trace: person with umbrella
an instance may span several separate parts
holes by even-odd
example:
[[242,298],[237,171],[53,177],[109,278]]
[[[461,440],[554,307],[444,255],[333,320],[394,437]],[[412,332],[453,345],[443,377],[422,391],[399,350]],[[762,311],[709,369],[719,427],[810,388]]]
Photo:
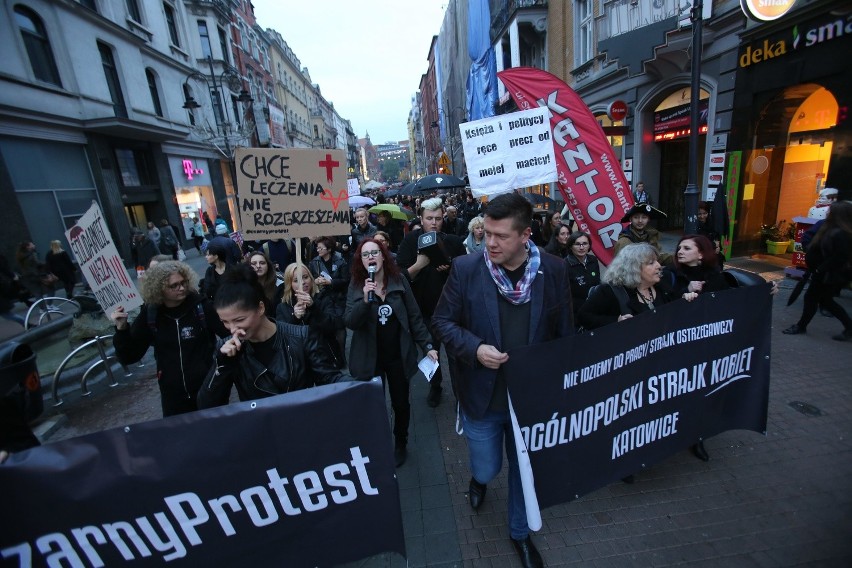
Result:
[[[427,327],[431,328],[431,318],[449,276],[451,263],[454,258],[467,254],[462,240],[459,236],[442,233],[444,208],[442,200],[437,197],[424,201],[422,205],[421,228],[409,232],[399,247],[397,261],[403,272],[411,281],[413,291]],[[432,379],[427,404],[435,408],[440,403],[442,390],[442,370],[439,366]],[[429,246],[421,246],[420,237],[427,233],[435,233],[434,242]]]
[[798,321],[781,332],[789,335],[804,334],[819,305],[838,319],[844,326],[843,331],[831,338],[840,341],[852,341],[852,319],[844,309],[833,299],[852,278],[852,202],[841,201],[831,204],[826,219],[817,232],[806,251],[806,261],[811,277],[809,286],[805,294],[803,311]]
[[674,259],[671,254],[662,251],[660,244],[660,234],[658,230],[649,226],[650,219],[667,218],[666,214],[647,203],[636,203],[621,219],[621,223],[629,223],[619,235],[614,251],[615,256],[627,245],[635,243],[648,243],[657,250],[659,262],[663,265],[670,265]]
[[401,225],[402,221],[408,219],[409,215],[403,212],[399,206],[389,204],[385,205],[377,205],[369,210],[377,214],[377,231],[385,231],[390,237],[391,241],[389,244],[390,249],[395,253],[404,236],[404,233]]

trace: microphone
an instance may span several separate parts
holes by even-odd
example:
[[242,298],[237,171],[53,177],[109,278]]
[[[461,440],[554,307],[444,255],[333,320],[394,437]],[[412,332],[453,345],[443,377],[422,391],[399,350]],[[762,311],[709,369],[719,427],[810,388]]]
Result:
[[[376,264],[369,264],[368,267],[369,280],[372,282],[375,282]],[[376,301],[374,291],[370,290],[368,293],[368,302],[373,303]]]

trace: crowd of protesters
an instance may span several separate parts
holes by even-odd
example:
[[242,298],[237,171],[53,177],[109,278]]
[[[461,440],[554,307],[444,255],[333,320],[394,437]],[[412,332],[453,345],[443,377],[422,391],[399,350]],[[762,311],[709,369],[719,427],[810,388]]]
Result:
[[[390,211],[353,210],[350,235],[235,243],[225,219],[192,218],[185,235],[209,263],[202,280],[179,256],[182,237],[167,221],[132,230],[133,261],[140,269],[143,306],[132,322],[121,307],[113,311],[116,355],[123,364],[137,362],[153,346],[164,417],[229,403],[234,388],[239,400],[250,400],[336,382],[380,378],[388,390],[392,412],[395,464],[402,467],[407,458],[411,410],[410,385],[422,357],[436,361],[444,349],[451,368],[433,374],[426,402],[431,408],[441,404],[445,381],[452,385],[469,450],[472,475],[467,499],[475,510],[482,506],[488,485],[501,470],[504,444],[509,462],[509,529],[523,566],[542,566],[541,558],[530,539],[510,424],[506,377],[500,369],[511,347],[546,341],[639,317],[665,303],[695,300],[700,294],[722,291],[731,286],[722,273],[721,237],[706,226],[709,205],[702,204],[698,234],[683,236],[672,255],[662,250],[653,221],[666,215],[646,201],[637,202],[625,215],[612,262],[604,272],[592,249],[595,244],[591,234],[573,229],[570,215],[552,211],[538,219],[527,201],[514,192],[498,196],[485,205],[468,193],[379,200],[398,207],[408,219],[395,218]],[[818,305],[827,308],[845,326],[838,340],[852,339],[850,318],[832,299],[852,276],[850,203],[833,204],[825,225],[816,231],[807,263],[815,274],[801,320],[783,333],[803,334]],[[39,260],[33,243],[22,243],[17,258],[22,284],[38,297],[58,279],[70,298],[73,288],[73,264],[56,240],[45,263]],[[691,450],[703,462],[710,458],[700,439]],[[19,278],[3,264],[4,279]],[[547,317],[531,320],[531,310]],[[56,275],[49,284],[44,274]]]

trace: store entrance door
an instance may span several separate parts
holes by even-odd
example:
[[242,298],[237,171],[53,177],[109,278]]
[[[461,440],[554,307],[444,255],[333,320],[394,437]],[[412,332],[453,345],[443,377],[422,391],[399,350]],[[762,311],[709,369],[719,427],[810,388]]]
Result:
[[669,218],[659,220],[656,227],[660,230],[674,230],[683,228],[683,193],[686,187],[689,145],[688,138],[663,142],[661,152],[660,192],[659,209],[666,213]]

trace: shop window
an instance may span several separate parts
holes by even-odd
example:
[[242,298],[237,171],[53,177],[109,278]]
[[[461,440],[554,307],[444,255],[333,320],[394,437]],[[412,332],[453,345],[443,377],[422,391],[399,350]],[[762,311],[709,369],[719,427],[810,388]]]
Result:
[[14,8],[15,17],[30,63],[33,74],[38,80],[61,87],[60,78],[47,33],[42,21],[35,12],[23,6],[19,5]]
[[179,36],[176,16],[174,8],[171,4],[164,2],[163,5],[164,13],[171,44],[177,47],[181,47]]
[[574,4],[575,16],[575,25],[576,29],[575,36],[575,65],[578,66],[590,60],[594,55],[594,47],[593,8],[593,4],[592,0],[576,0]]
[[145,72],[149,90],[151,97],[154,110],[157,116],[163,117],[163,112],[155,74],[152,69],[148,68]]
[[116,116],[125,118],[128,116],[123,96],[118,72],[113,54],[112,48],[105,44],[98,42],[98,47],[100,54],[106,82],[113,105],[114,111]]
[[202,52],[204,58],[212,57],[212,48],[207,23],[202,20],[198,20],[197,23]]
[[142,149],[116,148],[115,154],[122,184],[125,187],[135,187],[155,185],[156,179],[146,152]]

